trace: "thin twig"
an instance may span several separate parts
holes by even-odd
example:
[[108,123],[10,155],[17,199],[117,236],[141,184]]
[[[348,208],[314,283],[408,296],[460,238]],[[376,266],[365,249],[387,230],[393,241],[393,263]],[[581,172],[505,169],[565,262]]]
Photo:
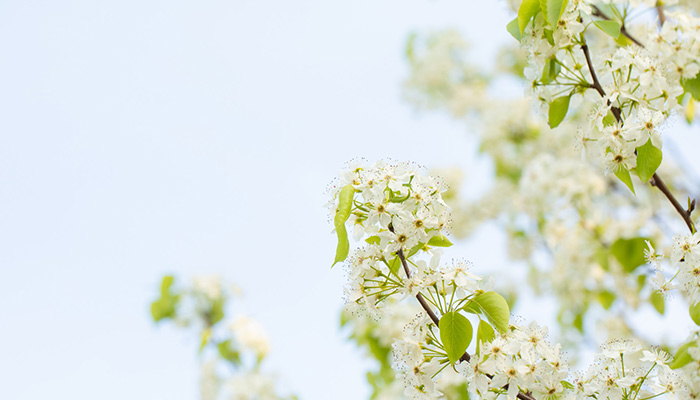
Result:
[[690,217],[690,210],[684,209],[678,201],[673,195],[662,179],[655,173],[650,181],[650,184],[659,188],[659,189],[667,198],[672,204],[676,211],[681,215],[692,234],[695,233],[696,229]]
[[[672,204],[676,210],[681,216],[693,235],[696,231],[690,216],[692,210],[685,210],[668,188],[658,174],[655,173],[650,181],[650,184],[659,188],[666,197]],[[606,96],[605,92],[600,83],[593,67],[588,46],[584,43],[581,47],[585,57],[593,81],[591,87],[596,89],[602,98]],[[622,124],[623,122],[620,108],[612,106],[611,111],[614,115],[618,123]],[[612,104],[608,99],[608,105]]]
[[[415,295],[418,301],[434,323],[435,325],[439,327],[439,319],[436,315],[432,310],[427,302],[420,292]],[[401,249],[396,252],[401,261],[405,272],[408,279],[412,278],[411,277],[410,271],[408,266],[404,255],[402,249]],[[469,359],[469,355],[467,355],[467,362]]]
[[656,6],[659,19],[659,24],[661,27],[665,23],[666,19],[663,7],[663,3],[662,5],[661,1],[657,1],[657,5]]

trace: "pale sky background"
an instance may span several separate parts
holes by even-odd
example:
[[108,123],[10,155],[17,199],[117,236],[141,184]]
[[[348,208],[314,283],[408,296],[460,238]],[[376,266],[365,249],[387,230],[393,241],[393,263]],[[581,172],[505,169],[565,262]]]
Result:
[[[217,273],[242,288],[246,296],[230,311],[250,314],[266,325],[273,347],[265,369],[278,372],[281,384],[304,399],[365,399],[367,395],[362,357],[337,328],[344,277],[341,269],[329,269],[336,243],[327,220],[325,188],[345,162],[357,156],[413,160],[430,167],[462,166],[475,190],[484,185],[489,163],[475,159],[475,146],[462,124],[438,113],[417,113],[401,99],[400,83],[409,71],[402,54],[408,33],[456,26],[473,42],[475,59],[491,60],[500,44],[511,40],[504,28],[510,17],[503,2],[456,0],[267,1],[263,0],[3,1],[0,13],[0,399],[198,399],[197,339],[169,325],[155,327],[147,307],[156,294],[159,278],[167,272],[188,280],[192,275]],[[490,243],[499,235],[487,231],[464,247],[472,252],[454,255],[472,260],[481,272],[505,262],[505,256]]]

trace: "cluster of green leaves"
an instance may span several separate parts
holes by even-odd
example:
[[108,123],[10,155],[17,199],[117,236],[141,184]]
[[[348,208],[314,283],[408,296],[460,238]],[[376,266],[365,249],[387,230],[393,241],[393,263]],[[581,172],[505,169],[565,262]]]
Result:
[[503,333],[507,331],[509,324],[510,311],[507,301],[499,294],[492,291],[479,293],[469,298],[465,305],[456,310],[449,311],[443,314],[439,321],[440,339],[450,362],[453,364],[459,360],[472,342],[473,336],[473,328],[471,322],[460,311],[477,315],[479,320],[476,337],[478,353],[483,342],[490,342],[495,336],[494,328]]
[[[240,365],[240,353],[231,339],[219,340],[215,339],[214,334],[215,327],[225,318],[226,296],[215,299],[206,299],[199,295],[197,299],[192,299],[196,305],[197,316],[202,322],[198,324],[201,329],[199,334],[200,338],[199,353],[203,352],[210,346],[223,359],[235,366]],[[154,322],[159,323],[165,320],[174,320],[181,316],[186,326],[192,325],[194,321],[189,320],[185,317],[178,315],[178,305],[188,296],[194,296],[189,290],[175,288],[175,277],[168,275],[162,279],[159,297],[151,303],[151,314]]]

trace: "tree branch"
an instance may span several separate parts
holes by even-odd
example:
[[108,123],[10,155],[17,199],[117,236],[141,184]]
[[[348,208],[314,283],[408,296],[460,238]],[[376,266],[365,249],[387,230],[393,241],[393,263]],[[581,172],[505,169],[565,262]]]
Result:
[[[692,234],[696,233],[696,230],[690,216],[692,209],[686,210],[683,208],[675,197],[670,191],[658,174],[655,172],[649,183],[653,186],[658,187],[680,215],[682,217]],[[597,90],[601,97],[605,97],[606,94],[599,81],[595,72],[591,59],[589,50],[587,45],[585,42],[581,47],[583,52],[593,81],[591,87]],[[622,124],[623,122],[620,108],[612,106],[611,111],[615,117],[618,123]],[[608,105],[612,104],[608,99]]]
[[663,26],[664,22],[665,24],[666,19],[664,11],[662,2],[661,1],[657,1],[656,7],[659,19],[659,26]]
[[697,231],[692,220],[690,216],[691,209],[687,210],[683,208],[675,197],[670,191],[660,176],[655,173],[650,181],[650,184],[659,188],[659,189],[666,197],[671,203],[678,213],[681,215],[689,229],[693,234]]
[[[432,310],[427,302],[424,298],[421,293],[417,293],[416,297],[418,301],[434,323],[439,329],[439,320],[435,313]],[[412,278],[411,277],[410,270],[407,263],[406,259],[403,253],[403,249],[399,249],[397,252],[397,255],[401,261],[404,270],[408,279]],[[519,392],[516,397],[521,400],[537,400],[529,392],[527,393]],[[466,352],[460,357],[460,361],[470,361],[470,355]],[[489,374],[485,374],[491,379],[493,379],[493,376]],[[502,388],[508,390],[508,383]]]

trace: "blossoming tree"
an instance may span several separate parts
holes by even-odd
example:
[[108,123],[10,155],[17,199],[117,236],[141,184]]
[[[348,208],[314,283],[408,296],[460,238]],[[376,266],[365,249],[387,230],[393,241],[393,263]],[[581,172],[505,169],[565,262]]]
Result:
[[[420,108],[448,110],[455,118],[464,119],[480,143],[480,152],[494,163],[493,187],[475,201],[459,197],[460,173],[444,169],[437,175],[408,162],[351,163],[331,186],[330,212],[338,242],[334,264],[344,264],[348,278],[342,324],[350,327],[350,337],[378,362],[378,369],[367,374],[375,399],[589,399],[603,400],[694,399],[700,396],[700,335],[691,331],[681,346],[650,342],[642,327],[629,323],[626,316],[647,304],[663,315],[669,295],[683,298],[693,321],[700,326],[700,235],[696,230],[694,182],[688,168],[665,152],[662,132],[676,119],[693,123],[695,101],[700,100],[700,5],[695,0],[510,0],[515,17],[505,28],[514,38],[512,47],[502,51],[498,71],[485,71],[468,62],[468,45],[454,30],[409,39],[407,51],[412,73],[405,83],[406,98]],[[268,348],[261,327],[245,316],[223,325],[225,305],[231,294],[216,280],[198,278],[191,287],[176,288],[172,277],[166,277],[151,310],[156,321],[170,319],[199,332],[203,357],[202,398],[278,399],[272,379],[258,370]],[[510,284],[508,276],[479,277],[466,261],[443,262],[455,238],[469,237],[486,221],[500,224],[508,235],[508,256],[530,265],[529,281],[537,293],[556,297],[562,342],[550,343],[544,325],[511,319],[512,296],[503,291]],[[576,344],[589,334],[590,319],[595,319],[607,335],[593,363],[576,373],[562,353],[576,353]],[[503,78],[523,82],[527,96],[509,99],[493,89]]]
[[[662,128],[684,114],[689,123],[694,119],[694,102],[700,98],[700,23],[695,2],[647,1],[525,0],[511,4],[517,16],[506,27],[520,46],[503,54],[503,72],[525,81],[529,98],[512,100],[492,96],[494,76],[466,63],[464,42],[453,31],[410,41],[407,51],[413,71],[405,86],[408,98],[421,106],[446,108],[456,117],[465,117],[481,140],[481,151],[493,159],[496,169],[494,189],[477,201],[466,203],[447,190],[444,179],[429,175],[409,163],[351,164],[333,185],[330,211],[338,238],[335,263],[345,262],[348,273],[346,323],[353,324],[353,337],[381,362],[379,371],[369,375],[377,398],[436,398],[464,396],[529,400],[544,398],[610,399],[695,398],[700,394],[700,354],[698,336],[690,331],[684,344],[672,350],[674,356],[641,338],[639,328],[627,323],[623,316],[647,302],[663,314],[666,296],[677,294],[686,300],[691,318],[700,325],[700,235],[696,234],[689,172],[663,155]],[[546,341],[547,329],[536,324],[511,321],[509,303],[496,289],[505,276],[485,280],[471,273],[466,262],[441,263],[441,255],[451,245],[448,228],[457,236],[467,236],[485,220],[497,220],[509,234],[512,258],[529,260],[537,289],[553,294],[559,299],[561,328],[585,334],[584,321],[593,308],[607,309],[608,340],[585,372],[572,372],[561,353],[564,346]],[[407,321],[402,330],[392,329],[394,319]],[[350,246],[348,229],[361,246]],[[403,304],[419,308],[413,314]],[[390,350],[394,362],[386,362]]]

